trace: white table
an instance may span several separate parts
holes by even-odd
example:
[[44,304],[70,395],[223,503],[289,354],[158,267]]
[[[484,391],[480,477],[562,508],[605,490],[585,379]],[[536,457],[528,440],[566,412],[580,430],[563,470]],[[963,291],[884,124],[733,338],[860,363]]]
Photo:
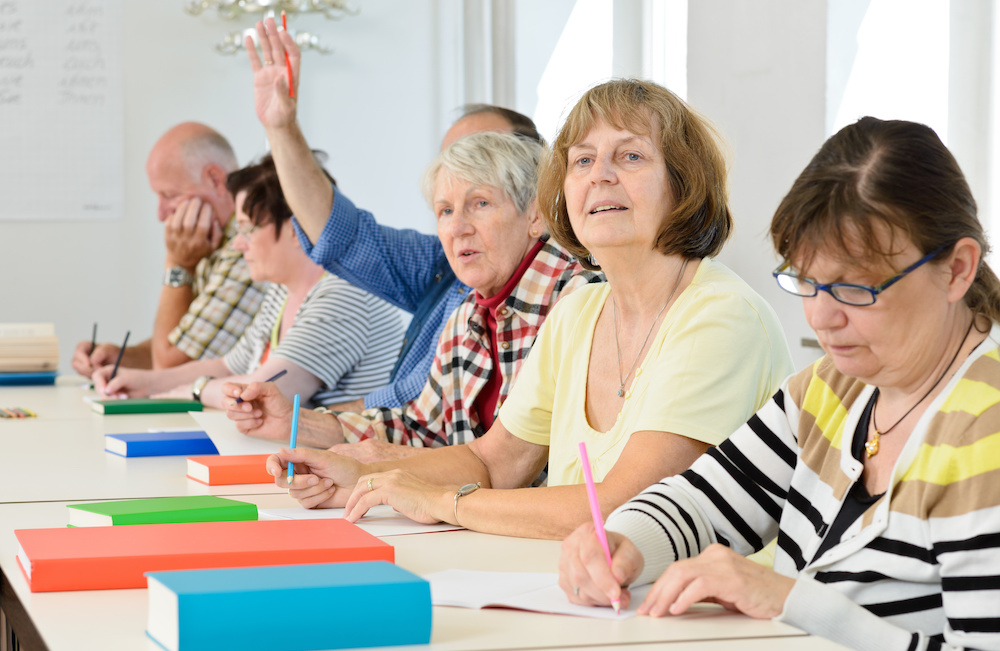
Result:
[[[0,386],[0,407],[19,407],[26,408],[37,414],[37,419],[42,420],[76,418],[87,416],[93,411],[91,405],[83,400],[84,396],[97,396],[95,391],[83,388],[86,378],[74,375],[62,375],[57,378],[56,384],[48,386]],[[1,419],[0,424],[18,422],[14,419]]]
[[[739,649],[775,651],[806,648],[821,650],[842,648],[776,622],[755,620],[706,605],[689,615],[659,619],[637,617],[620,622],[499,609],[434,608],[433,640],[428,647],[398,647],[402,649],[426,648],[435,651],[518,649],[610,649],[623,644],[643,650],[670,644],[670,648],[700,650]],[[44,593],[31,593],[15,559],[17,548],[14,529],[66,525],[65,502],[0,505],[0,567],[3,571],[2,604],[16,618],[15,627],[25,650],[37,642],[54,651],[94,648],[109,651],[159,648],[143,635],[147,619],[146,590],[114,590]],[[386,537],[396,550],[396,564],[420,575],[449,568],[502,571],[556,571],[559,542],[501,537],[464,531]],[[243,497],[263,508],[280,508],[295,505],[286,494]]]

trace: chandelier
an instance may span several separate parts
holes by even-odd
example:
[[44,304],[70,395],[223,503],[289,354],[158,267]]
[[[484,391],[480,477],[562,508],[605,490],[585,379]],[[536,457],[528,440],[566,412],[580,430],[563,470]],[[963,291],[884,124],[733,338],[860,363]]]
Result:
[[[255,23],[268,17],[277,18],[283,11],[290,16],[297,14],[320,13],[327,19],[338,20],[346,16],[355,16],[360,12],[344,0],[189,0],[183,7],[188,14],[196,16],[214,8],[224,20],[236,20],[248,16]],[[235,54],[243,48],[246,36],[251,36],[256,43],[257,35],[253,26],[229,33],[214,48],[219,52],[225,54]],[[306,32],[289,30],[299,48],[304,51],[309,49],[326,55],[333,50],[322,43],[319,36]]]

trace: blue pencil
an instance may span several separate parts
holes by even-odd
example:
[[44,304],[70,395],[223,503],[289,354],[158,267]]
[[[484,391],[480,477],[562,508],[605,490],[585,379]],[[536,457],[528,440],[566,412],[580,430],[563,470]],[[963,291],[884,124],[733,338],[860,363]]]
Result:
[[[290,448],[295,449],[296,445],[298,422],[299,418],[300,400],[300,394],[295,394],[293,402],[293,414],[290,437]],[[288,484],[290,489],[294,476],[294,463],[289,461],[288,468]]]

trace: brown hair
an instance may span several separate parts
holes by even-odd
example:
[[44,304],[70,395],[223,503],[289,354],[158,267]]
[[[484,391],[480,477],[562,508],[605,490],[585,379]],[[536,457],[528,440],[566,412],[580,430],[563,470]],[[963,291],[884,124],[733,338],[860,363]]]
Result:
[[587,260],[589,252],[577,238],[569,221],[563,189],[566,176],[568,149],[581,141],[597,122],[604,122],[616,128],[651,137],[659,145],[664,158],[674,200],[672,213],[664,217],[654,248],[666,255],[675,254],[688,258],[711,257],[719,252],[731,233],[733,224],[728,203],[726,161],[721,149],[719,137],[710,123],[669,90],[651,82],[631,79],[608,81],[587,91],[571,111],[541,166],[538,193],[539,205],[552,236],[579,259],[584,268],[593,269],[597,267]]
[[[886,261],[897,250],[897,238],[909,239],[924,255],[941,248],[935,260],[948,256],[959,239],[970,237],[980,244],[982,255],[975,280],[964,299],[973,312],[1000,322],[1000,282],[984,260],[989,249],[986,235],[977,217],[976,201],[956,160],[932,129],[922,124],[905,121],[885,121],[866,116],[828,139],[796,180],[778,208],[771,223],[771,237],[776,250],[787,260],[804,257],[799,263],[804,269],[817,251],[833,248],[847,262],[867,266],[874,260]],[[887,226],[892,237],[886,246],[878,235]]]
[[[243,203],[243,210],[254,225],[264,225],[270,223],[275,224],[275,239],[279,237],[283,224],[292,217],[292,213],[284,198],[272,154],[267,154],[258,161],[229,174],[226,183],[227,189],[234,198],[240,192],[245,190],[247,194]],[[312,151],[319,164],[325,159],[325,153],[318,151]],[[335,187],[336,183],[331,175],[321,166],[322,171]]]

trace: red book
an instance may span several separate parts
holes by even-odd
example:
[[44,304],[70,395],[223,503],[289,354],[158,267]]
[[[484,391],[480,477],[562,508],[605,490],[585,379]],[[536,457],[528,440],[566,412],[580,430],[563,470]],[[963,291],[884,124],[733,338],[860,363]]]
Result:
[[17,559],[33,592],[74,590],[146,588],[145,572],[181,569],[196,569],[382,560],[394,562],[394,551],[392,547],[349,522],[339,519],[311,520],[240,521],[71,528],[27,529],[14,531],[20,546]]
[[276,479],[266,471],[265,463],[269,454],[252,454],[248,455],[214,455],[187,457],[187,477],[209,485],[257,484],[266,483],[273,483]]

